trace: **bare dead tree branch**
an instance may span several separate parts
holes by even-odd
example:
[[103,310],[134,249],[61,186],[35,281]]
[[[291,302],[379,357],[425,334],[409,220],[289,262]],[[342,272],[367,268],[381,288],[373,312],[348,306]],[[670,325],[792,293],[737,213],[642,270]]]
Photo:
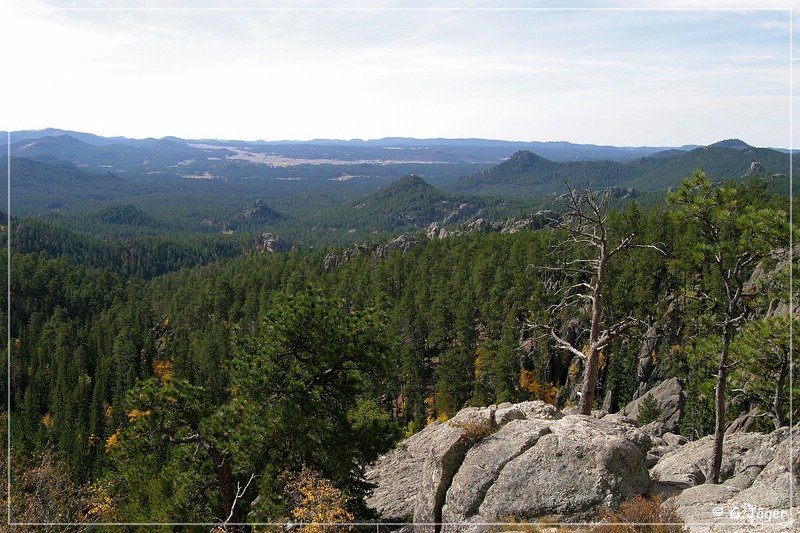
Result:
[[224,521],[222,525],[223,530],[227,530],[227,527],[234,514],[237,502],[243,497],[249,487],[255,476],[254,472],[250,477],[243,489],[238,481],[237,484],[237,488],[233,502],[231,506],[230,512],[228,516]]
[[[540,271],[557,272],[563,275],[580,275],[589,277],[555,291],[561,300],[549,308],[550,315],[556,315],[567,309],[588,304],[591,308],[587,344],[584,350],[579,349],[560,335],[553,323],[546,326],[555,345],[578,357],[586,363],[580,399],[580,409],[582,414],[590,414],[599,372],[599,355],[613,341],[642,321],[629,316],[609,326],[603,326],[604,294],[609,262],[616,255],[632,248],[650,249],[666,256],[663,248],[655,244],[642,244],[635,242],[636,234],[632,231],[615,244],[609,232],[604,207],[609,195],[595,192],[590,186],[584,189],[577,189],[565,181],[567,192],[562,198],[566,213],[560,227],[568,232],[568,237],[553,250],[571,255],[560,267],[539,267]],[[592,251],[590,257],[582,257],[586,248]]]
[[559,336],[553,328],[550,333],[552,338],[556,341],[556,344],[560,347],[565,349],[582,360],[586,360],[586,354],[576,348],[570,343],[564,339]]

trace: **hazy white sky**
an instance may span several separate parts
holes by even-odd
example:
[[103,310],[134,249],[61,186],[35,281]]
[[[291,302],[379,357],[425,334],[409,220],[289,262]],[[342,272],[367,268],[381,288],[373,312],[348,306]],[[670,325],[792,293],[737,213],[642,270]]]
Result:
[[[789,146],[790,1],[556,2],[504,2],[505,6],[533,8],[496,10],[497,2],[455,2],[435,4],[443,9],[420,9],[412,2],[174,2],[114,1],[92,2],[5,0],[0,11],[0,45],[4,51],[1,129],[34,129],[52,127],[131,137],[278,139],[412,137],[477,137],[516,140],[552,140],[621,145],[661,145],[704,144],[735,136],[757,146]],[[577,8],[702,7],[710,9],[546,10],[567,5]],[[783,8],[775,10],[730,10],[730,6]]]

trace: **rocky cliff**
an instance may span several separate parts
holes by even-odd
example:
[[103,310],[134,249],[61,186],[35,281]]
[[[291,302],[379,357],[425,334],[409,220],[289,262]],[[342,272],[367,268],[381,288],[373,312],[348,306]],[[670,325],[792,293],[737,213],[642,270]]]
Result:
[[589,520],[600,506],[613,506],[648,489],[650,483],[646,463],[647,453],[651,445],[650,437],[621,417],[609,416],[601,420],[589,416],[561,414],[543,401],[526,403],[464,409],[447,422],[432,424],[377,461],[367,472],[367,479],[378,486],[368,502],[388,521],[427,524],[446,522],[454,525],[417,527],[418,531],[463,531],[463,524],[547,517],[563,520]]
[[789,462],[789,436],[800,437],[800,427],[780,429],[770,434],[736,433],[726,439],[722,486],[703,485],[711,444],[710,437],[691,442],[669,431],[671,427],[660,420],[639,428],[633,420],[622,415],[588,416],[561,413],[548,404],[537,401],[477,408],[465,408],[448,422],[436,422],[404,441],[369,467],[366,478],[377,486],[367,503],[379,512],[385,522],[414,522],[413,531],[437,533],[486,532],[498,529],[488,524],[513,521],[537,523],[543,519],[567,522],[597,521],[600,508],[617,506],[622,502],[641,494],[661,495],[685,522],[689,531],[707,531],[712,524],[721,531],[749,531],[755,523],[764,531],[790,531],[791,504],[790,485],[796,490],[800,461]]

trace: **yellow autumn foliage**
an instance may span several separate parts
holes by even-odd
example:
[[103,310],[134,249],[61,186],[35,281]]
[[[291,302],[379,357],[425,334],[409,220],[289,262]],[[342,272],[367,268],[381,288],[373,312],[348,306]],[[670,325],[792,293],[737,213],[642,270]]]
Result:
[[577,364],[573,363],[569,365],[568,372],[568,376],[570,380],[575,381],[578,379],[579,375],[579,368]]
[[106,495],[102,500],[93,504],[88,510],[84,519],[84,521],[90,521],[93,519],[103,518],[113,514],[114,510],[114,506],[112,498]]
[[119,444],[119,428],[109,436],[106,440],[105,445],[105,449],[106,453],[110,453],[113,448]]
[[295,502],[291,515],[294,519],[304,523],[303,527],[298,530],[303,533],[326,533],[352,530],[352,527],[341,525],[353,521],[354,515],[345,508],[348,500],[343,493],[328,480],[312,469],[304,468],[299,475],[287,484],[286,489]]
[[435,417],[436,411],[436,405],[435,398],[432,394],[431,396],[427,396],[424,400],[425,411],[426,417],[426,423],[429,425],[433,423],[436,419]]
[[535,396],[540,392],[539,389],[540,384],[533,371],[522,369],[520,375],[520,387]]
[[533,399],[540,400],[555,406],[559,388],[552,383],[544,384],[538,379],[533,371],[523,369],[520,374],[520,388],[530,393]]
[[152,364],[153,372],[154,376],[161,380],[162,382],[166,382],[170,381],[173,375],[173,365],[171,361],[167,360],[160,360],[154,359]]
[[133,422],[139,418],[148,416],[151,414],[151,410],[143,411],[135,408],[128,413],[128,418],[129,422]]

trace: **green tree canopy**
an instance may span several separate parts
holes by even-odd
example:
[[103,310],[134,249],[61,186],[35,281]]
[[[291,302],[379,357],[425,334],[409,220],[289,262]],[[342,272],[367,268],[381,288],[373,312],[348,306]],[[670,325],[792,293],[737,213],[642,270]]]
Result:
[[[219,409],[205,408],[204,389],[167,374],[140,382],[128,395],[127,414],[129,425],[116,437],[112,435],[106,445],[114,451],[123,484],[147,470],[150,480],[136,480],[135,485],[151,492],[130,495],[128,512],[134,516],[150,512],[166,498],[186,514],[169,518],[174,521],[186,518],[235,523],[251,518],[281,518],[287,511],[282,474],[299,472],[305,467],[312,468],[354,497],[356,505],[365,491],[360,466],[386,448],[397,431],[389,416],[376,406],[375,395],[385,378],[390,346],[381,317],[369,311],[350,310],[343,301],[326,298],[311,288],[275,307],[254,334],[239,336],[230,365],[230,397]],[[171,491],[165,473],[180,474],[181,486],[194,485],[191,490]]]

